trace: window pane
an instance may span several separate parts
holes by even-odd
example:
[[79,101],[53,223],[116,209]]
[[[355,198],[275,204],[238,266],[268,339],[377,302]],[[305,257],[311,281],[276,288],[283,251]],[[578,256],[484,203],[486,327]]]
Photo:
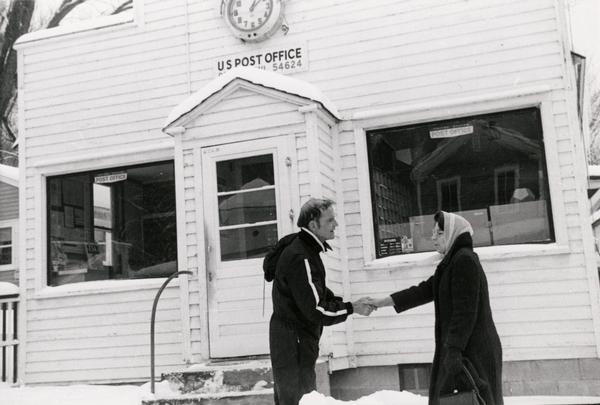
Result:
[[93,172],[48,178],[49,242],[49,284],[54,285],[95,280],[132,278],[163,277],[172,274],[176,268],[175,192],[173,163],[169,162],[97,172]]
[[539,111],[535,108],[484,115],[466,118],[373,131],[367,133],[367,139],[374,214],[377,257],[399,254],[434,250],[430,239],[434,213],[441,209],[462,215],[474,226],[474,246],[525,243],[545,243],[554,241],[543,139]]
[[0,228],[0,246],[7,245],[11,245],[12,235],[12,230],[9,226],[4,228]]
[[274,185],[274,180],[273,159],[271,154],[217,162],[217,174],[218,192],[225,192],[260,188],[265,186]]
[[276,212],[275,189],[242,193],[231,194],[218,197],[219,205],[219,220],[220,226],[226,226],[275,220],[277,217]]
[[278,240],[277,229],[277,224],[271,224],[269,225],[255,226],[237,229],[220,230],[221,258],[222,261],[227,261],[263,257],[269,247],[275,244]]
[[12,248],[9,244],[9,246],[0,246],[0,265],[7,265],[12,264]]

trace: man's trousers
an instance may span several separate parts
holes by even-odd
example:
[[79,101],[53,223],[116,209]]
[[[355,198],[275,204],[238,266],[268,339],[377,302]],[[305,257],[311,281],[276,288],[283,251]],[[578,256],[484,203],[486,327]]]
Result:
[[275,405],[297,405],[303,395],[316,389],[316,381],[315,366],[319,350],[319,341],[320,331],[315,331],[311,333],[284,320],[273,314],[270,323],[269,339],[271,360],[274,383],[274,399]]

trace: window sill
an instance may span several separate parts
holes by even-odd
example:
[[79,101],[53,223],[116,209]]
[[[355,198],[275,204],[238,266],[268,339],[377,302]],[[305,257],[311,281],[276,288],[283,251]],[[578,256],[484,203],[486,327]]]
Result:
[[[151,278],[149,279],[119,280],[109,280],[82,282],[63,285],[54,287],[46,286],[36,292],[31,298],[35,299],[60,298],[96,294],[102,294],[119,292],[134,291],[146,289],[158,289],[164,282],[167,278]],[[168,286],[178,286],[180,282],[176,278]]]
[[[492,246],[480,247],[474,249],[482,261],[492,261],[524,257],[561,255],[570,253],[570,248],[566,245],[559,245],[555,243],[549,244],[533,244],[511,245]],[[436,252],[422,252],[398,256],[394,256],[372,260],[364,265],[364,269],[382,269],[391,268],[436,265],[441,261],[442,256]]]
[[11,265],[0,265],[0,272],[7,271],[5,272],[12,271],[17,271],[18,269],[16,265],[15,265],[9,264]]

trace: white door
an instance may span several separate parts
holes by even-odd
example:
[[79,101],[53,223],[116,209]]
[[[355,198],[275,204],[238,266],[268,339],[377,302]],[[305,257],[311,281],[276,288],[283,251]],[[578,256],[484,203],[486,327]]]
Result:
[[272,310],[271,297],[271,283],[263,282],[262,260],[268,247],[293,230],[290,212],[290,172],[291,160],[286,136],[202,148],[204,194],[204,210],[208,248],[207,257],[210,358],[245,356],[269,353],[268,324]]

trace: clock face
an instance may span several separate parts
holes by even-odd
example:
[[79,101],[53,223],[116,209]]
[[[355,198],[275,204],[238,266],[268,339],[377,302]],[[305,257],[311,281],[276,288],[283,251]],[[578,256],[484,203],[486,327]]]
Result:
[[271,35],[278,29],[283,17],[283,7],[282,0],[227,0],[225,8],[225,17],[228,24],[236,36],[246,41],[259,41],[267,38]]

